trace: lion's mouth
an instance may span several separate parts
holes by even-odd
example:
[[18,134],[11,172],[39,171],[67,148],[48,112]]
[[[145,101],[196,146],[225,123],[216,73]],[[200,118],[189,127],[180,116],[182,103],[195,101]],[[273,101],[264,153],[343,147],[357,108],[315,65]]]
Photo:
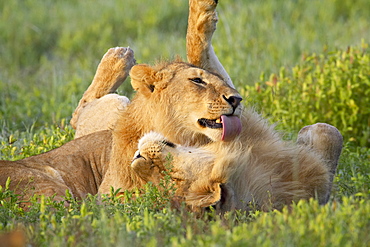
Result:
[[198,123],[203,127],[210,128],[214,129],[223,128],[222,123],[222,122],[221,118],[215,119],[214,120],[202,118],[198,120]]
[[222,135],[221,140],[224,141],[228,141],[232,140],[241,133],[241,123],[240,118],[234,115],[230,116],[222,115],[220,118],[216,119],[208,119],[204,118],[198,119],[198,121],[199,125],[206,128],[217,129],[222,129]]

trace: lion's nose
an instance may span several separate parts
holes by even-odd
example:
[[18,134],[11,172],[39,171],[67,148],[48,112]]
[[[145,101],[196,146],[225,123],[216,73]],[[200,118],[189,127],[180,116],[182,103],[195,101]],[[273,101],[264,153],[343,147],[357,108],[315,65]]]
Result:
[[237,108],[242,100],[243,99],[239,96],[231,96],[227,97],[223,95],[223,97],[234,109]]

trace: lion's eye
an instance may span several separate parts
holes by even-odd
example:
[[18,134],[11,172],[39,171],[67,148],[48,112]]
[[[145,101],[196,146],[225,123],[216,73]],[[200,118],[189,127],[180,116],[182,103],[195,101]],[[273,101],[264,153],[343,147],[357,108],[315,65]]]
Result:
[[188,79],[197,84],[207,85],[206,81],[205,83],[201,78],[190,78],[192,79]]

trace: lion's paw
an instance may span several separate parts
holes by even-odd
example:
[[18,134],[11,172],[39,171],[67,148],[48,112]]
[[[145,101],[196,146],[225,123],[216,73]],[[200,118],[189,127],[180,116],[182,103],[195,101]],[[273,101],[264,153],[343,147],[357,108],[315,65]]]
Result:
[[127,77],[131,69],[136,63],[134,56],[134,52],[128,47],[115,47],[108,50],[103,57],[98,67],[93,80],[90,86],[85,92],[73,114],[73,117],[71,121],[72,126],[76,126],[80,112],[88,103],[100,98],[110,93],[114,93]]
[[[188,57],[198,57],[202,55],[202,52],[197,49],[203,45],[210,44],[212,36],[216,29],[216,25],[218,21],[218,18],[216,10],[217,4],[218,1],[212,0],[192,0],[188,3],[190,4],[190,9],[188,21],[187,41],[188,51]],[[197,61],[193,61],[190,58],[189,62],[193,63],[196,65],[200,66]],[[203,40],[199,43],[199,39]],[[197,48],[195,50],[192,48]]]
[[218,2],[218,0],[192,0],[190,3],[191,6],[196,7],[200,10],[205,11],[210,11],[214,10],[217,6]]
[[159,134],[154,132],[150,132],[142,137],[139,141],[138,149],[135,154],[133,160],[131,164],[131,168],[142,178],[147,181],[150,181],[159,176],[161,172],[165,170],[164,166],[167,161],[168,150],[167,149],[168,146],[172,147],[175,145],[165,140],[163,136]]
[[131,68],[135,65],[136,61],[134,57],[134,53],[133,50],[128,47],[117,47],[113,48],[110,48],[103,57],[101,63],[107,64],[112,69],[118,74],[124,73],[128,73]]

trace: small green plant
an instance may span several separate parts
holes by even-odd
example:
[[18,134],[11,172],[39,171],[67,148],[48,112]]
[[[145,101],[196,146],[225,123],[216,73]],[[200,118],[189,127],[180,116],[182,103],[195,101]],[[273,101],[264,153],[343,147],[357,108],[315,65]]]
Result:
[[20,206],[21,196],[17,194],[10,190],[9,191],[10,179],[8,178],[4,187],[0,185],[0,229],[1,229],[9,224],[12,220],[24,215],[24,212],[22,207]]
[[333,197],[337,198],[343,196],[354,196],[362,198],[366,198],[370,199],[370,149],[363,147],[354,147],[352,144],[348,143],[344,147],[342,153],[340,161],[335,179],[335,185],[333,191]]
[[267,77],[262,73],[261,81],[254,86],[246,86],[242,93],[252,102],[256,104],[258,109],[275,121],[279,121],[285,129],[291,129],[298,130],[304,126],[318,122],[325,122],[336,126],[347,141],[352,141],[362,146],[370,147],[370,51],[367,44],[363,43],[361,47],[351,47],[344,51],[328,52],[324,54],[307,56],[301,64],[292,69],[292,73],[288,74],[286,68],[281,68],[280,73]]
[[17,160],[49,151],[58,147],[73,139],[74,135],[74,131],[72,127],[68,124],[66,119],[62,119],[59,125],[52,125],[44,124],[43,128],[35,130],[31,128],[31,129],[26,132],[21,132],[17,131],[10,133],[7,132],[0,136],[0,159],[7,160]]

